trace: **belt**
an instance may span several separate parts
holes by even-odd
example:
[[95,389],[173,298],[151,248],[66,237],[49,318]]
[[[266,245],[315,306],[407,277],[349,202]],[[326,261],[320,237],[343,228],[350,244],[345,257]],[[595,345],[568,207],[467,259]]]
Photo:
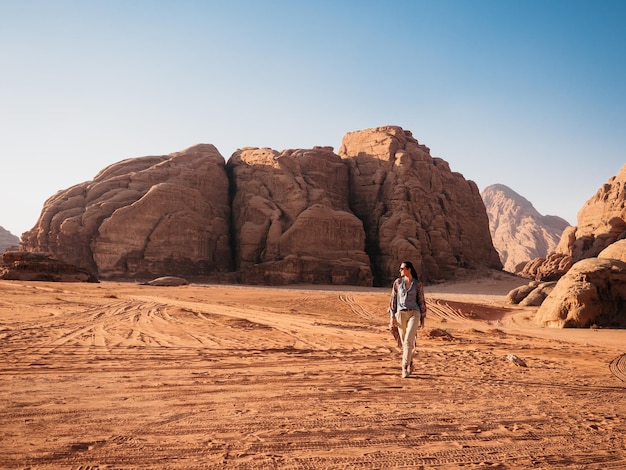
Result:
[[417,311],[417,309],[401,309],[400,311],[402,312],[407,311]]

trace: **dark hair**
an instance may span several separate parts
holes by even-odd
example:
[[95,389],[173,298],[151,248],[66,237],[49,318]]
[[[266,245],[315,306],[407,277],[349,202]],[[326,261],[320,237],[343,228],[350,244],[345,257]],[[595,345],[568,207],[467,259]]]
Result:
[[416,279],[417,281],[418,277],[417,273],[413,265],[410,261],[403,261],[403,263],[406,267],[410,269],[412,277]]

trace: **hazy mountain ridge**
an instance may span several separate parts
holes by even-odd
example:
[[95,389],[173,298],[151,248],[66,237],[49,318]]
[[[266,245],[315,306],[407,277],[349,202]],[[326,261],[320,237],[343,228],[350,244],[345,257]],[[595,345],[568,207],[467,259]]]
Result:
[[512,272],[518,272],[519,266],[533,259],[543,257],[556,249],[563,231],[570,224],[564,219],[554,215],[542,215],[534,207],[531,202],[507,186],[500,184],[495,184],[485,188],[481,193],[489,220],[489,227],[494,246],[499,254],[505,270]]
[[0,226],[0,253],[4,251],[9,248],[16,247],[20,244],[20,238],[9,231]]

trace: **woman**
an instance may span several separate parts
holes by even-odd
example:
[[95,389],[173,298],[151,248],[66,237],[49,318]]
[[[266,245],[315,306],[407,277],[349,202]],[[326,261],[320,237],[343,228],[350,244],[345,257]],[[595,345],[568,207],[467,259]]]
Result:
[[411,375],[413,367],[412,362],[418,329],[423,329],[426,315],[426,308],[422,283],[419,279],[411,261],[404,261],[400,267],[400,277],[394,281],[391,296],[389,309],[390,319],[390,329],[397,326],[402,344],[402,377],[406,378]]

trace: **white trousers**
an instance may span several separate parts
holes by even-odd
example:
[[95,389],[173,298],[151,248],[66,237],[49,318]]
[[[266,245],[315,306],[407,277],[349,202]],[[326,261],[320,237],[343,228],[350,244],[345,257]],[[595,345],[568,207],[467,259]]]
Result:
[[402,360],[402,366],[404,370],[407,370],[412,361],[416,342],[416,337],[421,315],[418,310],[406,310],[395,313],[397,314],[395,315],[402,344],[403,353]]

